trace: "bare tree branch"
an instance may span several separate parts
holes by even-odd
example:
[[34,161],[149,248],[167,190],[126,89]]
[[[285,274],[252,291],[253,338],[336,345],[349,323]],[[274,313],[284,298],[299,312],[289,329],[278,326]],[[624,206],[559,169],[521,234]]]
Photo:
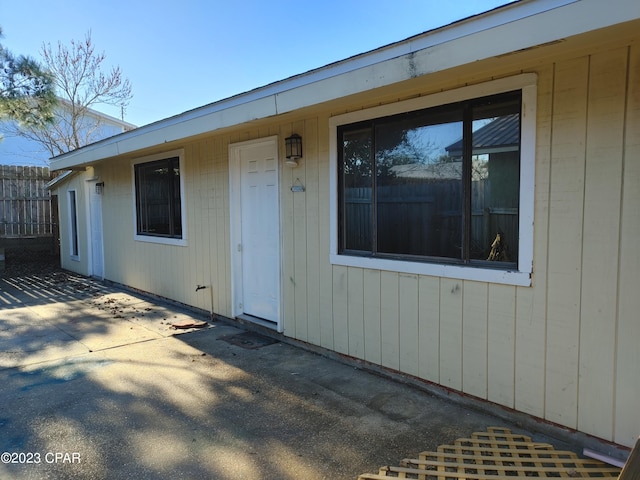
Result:
[[46,128],[22,128],[22,133],[16,132],[16,134],[40,143],[53,156],[59,155],[94,142],[103,137],[100,130],[104,123],[98,114],[91,111],[98,105],[118,106],[124,112],[132,97],[132,88],[128,79],[124,78],[119,66],[108,69],[104,64],[106,57],[105,53],[95,52],[90,30],[82,41],[71,40],[69,47],[60,42],[54,47],[49,43],[43,44],[41,52],[44,66],[50,73],[60,104],[54,115],[54,124]]

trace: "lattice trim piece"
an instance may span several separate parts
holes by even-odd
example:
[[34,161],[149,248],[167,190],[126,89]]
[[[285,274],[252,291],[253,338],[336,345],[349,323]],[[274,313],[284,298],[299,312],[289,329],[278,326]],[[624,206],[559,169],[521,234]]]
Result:
[[534,477],[543,478],[617,478],[621,470],[596,460],[579,458],[574,452],[554,450],[551,444],[532,442],[530,437],[511,433],[509,429],[504,428],[490,427],[487,432],[475,432],[468,438],[462,438],[455,441],[453,445],[445,445],[438,447],[437,452],[421,452],[417,459],[403,459],[399,467],[387,466],[381,468],[377,474],[361,474],[358,480],[375,480],[389,478],[397,478],[427,480],[453,480],[457,479],[474,480],[511,480]]

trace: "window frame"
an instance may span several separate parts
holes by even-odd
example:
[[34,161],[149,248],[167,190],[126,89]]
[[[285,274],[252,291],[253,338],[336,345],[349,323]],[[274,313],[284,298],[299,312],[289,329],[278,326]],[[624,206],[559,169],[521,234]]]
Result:
[[[154,155],[138,158],[133,161],[131,165],[132,185],[133,228],[134,236],[134,240],[144,242],[164,244],[168,245],[187,246],[187,240],[185,202],[185,193],[184,150],[175,150]],[[164,235],[142,234],[138,233],[138,211],[137,204],[138,202],[136,184],[136,167],[143,164],[151,163],[170,159],[173,158],[178,158],[178,167],[180,171],[180,203],[181,225],[181,237],[177,237]]]
[[[533,260],[533,225],[534,203],[537,82],[537,74],[529,73],[460,88],[413,99],[366,109],[332,117],[329,121],[330,147],[330,264],[466,280],[473,280],[512,285],[530,286]],[[347,252],[339,253],[340,216],[339,203],[338,127],[351,124],[463,101],[510,92],[519,89],[522,95],[521,110],[520,177],[518,268],[514,269],[498,269],[483,265],[466,265],[435,261],[429,262],[357,255]]]
[[78,210],[78,196],[77,189],[69,189],[67,192],[69,219],[69,253],[71,260],[80,261],[80,239],[78,225],[79,221]]

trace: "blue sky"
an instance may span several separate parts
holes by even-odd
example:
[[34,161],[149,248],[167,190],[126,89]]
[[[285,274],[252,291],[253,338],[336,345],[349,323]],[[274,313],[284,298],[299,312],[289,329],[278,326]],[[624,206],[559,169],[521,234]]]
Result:
[[[505,4],[508,0],[339,0],[310,1],[276,0],[170,0],[112,0],[105,2],[81,0],[34,0],[22,2],[3,0],[0,4],[0,25],[3,30],[2,44],[12,52],[39,58],[42,43],[69,44],[71,39],[82,40],[90,29],[95,49],[106,53],[106,63],[119,66],[132,83],[134,96],[124,119],[140,126],[358,54]],[[99,106],[98,110],[120,117],[117,110]]]

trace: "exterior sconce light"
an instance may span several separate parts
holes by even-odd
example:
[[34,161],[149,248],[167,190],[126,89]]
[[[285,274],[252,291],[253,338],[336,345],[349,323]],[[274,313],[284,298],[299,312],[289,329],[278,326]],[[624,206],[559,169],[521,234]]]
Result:
[[286,162],[287,166],[292,167],[296,167],[298,164],[298,159],[302,157],[302,138],[297,134],[293,134],[289,137],[285,138]]
[[101,195],[103,191],[104,186],[104,182],[100,182],[95,184],[95,190],[96,194]]

